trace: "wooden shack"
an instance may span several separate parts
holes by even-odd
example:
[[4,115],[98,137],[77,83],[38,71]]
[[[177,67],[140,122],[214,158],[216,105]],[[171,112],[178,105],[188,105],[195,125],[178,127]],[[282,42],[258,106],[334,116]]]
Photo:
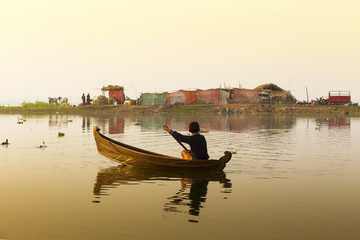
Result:
[[122,86],[116,85],[109,85],[106,87],[104,87],[100,90],[104,91],[108,91],[109,93],[109,103],[116,101],[119,104],[123,104],[125,100],[124,88]]

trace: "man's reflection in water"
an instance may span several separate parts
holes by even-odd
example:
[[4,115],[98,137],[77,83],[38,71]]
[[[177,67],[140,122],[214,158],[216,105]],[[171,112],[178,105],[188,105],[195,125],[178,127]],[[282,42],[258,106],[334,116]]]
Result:
[[189,214],[197,216],[200,214],[201,203],[206,201],[207,188],[209,181],[203,181],[200,180],[193,182],[191,185],[189,196],[190,201],[190,207]]
[[[189,206],[190,208],[188,211],[189,214],[195,216],[199,216],[201,207],[203,208],[202,204],[206,202],[206,198],[208,187],[209,180],[204,179],[200,179],[182,178],[181,181],[181,188],[176,194],[176,195],[169,198],[170,202],[166,203],[164,207],[164,211],[171,212],[182,212],[177,209],[181,206]],[[220,180],[224,188],[231,188],[230,180],[226,179],[225,174]],[[190,188],[189,193],[186,193],[186,190]],[[190,220],[192,222],[196,222],[198,221]]]
[[[121,185],[127,185],[132,184],[136,181],[144,181],[148,180],[155,181],[173,181],[180,178],[181,189],[176,192],[174,196],[168,198],[169,202],[165,203],[163,210],[169,212],[187,213],[192,216],[199,216],[205,202],[208,189],[208,185],[210,181],[222,183],[222,188],[228,189],[220,193],[230,193],[232,185],[230,181],[223,172],[216,172],[182,171],[164,171],[152,169],[143,169],[120,166],[118,167],[112,167],[98,172],[96,183],[95,183],[93,192],[96,199],[93,203],[100,203],[100,197],[108,194],[108,189]],[[191,222],[199,222],[196,220],[188,220]],[[180,210],[181,208],[185,208],[185,210]]]
[[[209,180],[193,180],[189,178],[183,178],[181,181],[182,188],[176,193],[176,195],[169,198],[170,202],[165,204],[164,211],[173,212],[180,212],[178,209],[179,206],[189,206],[190,208],[188,212],[190,215],[199,216],[200,212],[200,208],[202,208],[201,204],[206,202],[206,198],[208,187]],[[190,192],[188,193],[185,191],[190,187]]]

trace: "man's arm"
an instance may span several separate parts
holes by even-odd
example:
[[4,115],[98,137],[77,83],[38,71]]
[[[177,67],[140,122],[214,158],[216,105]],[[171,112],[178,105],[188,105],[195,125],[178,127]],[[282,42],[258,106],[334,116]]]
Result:
[[177,132],[170,129],[170,127],[169,129],[167,125],[164,125],[163,127],[165,131],[169,132],[174,138],[181,142],[184,142],[189,144],[189,137],[187,136],[185,136]]

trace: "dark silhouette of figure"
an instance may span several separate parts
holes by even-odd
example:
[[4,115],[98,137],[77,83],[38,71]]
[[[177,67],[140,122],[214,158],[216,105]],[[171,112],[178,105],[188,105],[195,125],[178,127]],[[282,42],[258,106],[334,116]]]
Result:
[[5,142],[2,142],[2,145],[8,145],[9,143],[7,138]]
[[87,104],[90,105],[91,99],[90,98],[90,94],[88,92],[87,97]]
[[[201,178],[181,178],[181,189],[173,196],[168,198],[170,201],[165,204],[163,210],[167,212],[186,212],[180,209],[184,207],[189,207],[188,214],[192,216],[196,217],[200,215],[200,211],[204,206],[205,201],[206,203],[208,189],[208,185],[211,179],[206,178],[199,177]],[[230,193],[231,191],[232,185],[229,179],[226,178],[225,173],[220,175],[218,181],[222,184],[224,189],[229,189],[224,191],[224,193]],[[197,218],[188,220],[190,222],[198,222]],[[186,190],[190,188],[189,192],[188,194]]]
[[202,203],[206,202],[206,198],[208,187],[207,189],[209,181],[205,180],[196,180],[192,182],[190,189],[189,197],[190,201],[190,206],[189,213],[190,215],[199,216],[200,212],[200,208],[202,208],[201,203]]
[[84,92],[81,98],[82,98],[83,105],[85,105],[85,95]]
[[83,116],[82,125],[82,129],[84,133],[86,129],[87,130],[89,131],[90,129],[91,124],[91,120],[89,116]]

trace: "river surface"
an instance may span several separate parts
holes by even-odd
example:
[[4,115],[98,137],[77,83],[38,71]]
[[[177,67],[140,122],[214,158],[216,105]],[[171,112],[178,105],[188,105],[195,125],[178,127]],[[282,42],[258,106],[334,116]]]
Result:
[[[152,239],[156,240],[163,239],[230,239],[319,240],[323,239],[360,240],[360,119],[345,117],[304,117],[288,115],[249,115],[232,116],[161,116],[151,115],[137,116],[109,115],[101,117],[52,115],[0,115],[0,142],[9,139],[10,145],[0,147],[0,239],[16,240],[21,239],[51,240],[56,239]],[[124,167],[98,153],[92,133],[93,126],[99,126],[104,134],[119,141],[144,149],[173,156],[180,156],[181,146],[161,127],[165,125],[187,135],[187,126],[193,120],[198,120],[206,138],[211,159],[219,159],[225,150],[233,152],[233,157],[222,173],[194,178],[184,175]],[[44,142],[47,148],[38,147]],[[58,132],[65,134],[59,137]]]

